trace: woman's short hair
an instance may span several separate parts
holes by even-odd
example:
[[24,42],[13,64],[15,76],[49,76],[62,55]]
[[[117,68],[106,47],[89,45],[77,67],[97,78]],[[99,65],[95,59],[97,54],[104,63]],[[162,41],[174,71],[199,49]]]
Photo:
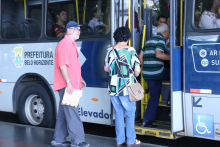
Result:
[[114,33],[113,38],[114,38],[116,43],[120,42],[124,42],[128,41],[131,37],[131,33],[129,29],[130,28],[125,27],[121,27],[117,29],[116,30]]
[[169,28],[167,24],[163,23],[157,27],[157,33],[161,33],[161,34],[166,31],[167,32],[168,32],[168,28]]

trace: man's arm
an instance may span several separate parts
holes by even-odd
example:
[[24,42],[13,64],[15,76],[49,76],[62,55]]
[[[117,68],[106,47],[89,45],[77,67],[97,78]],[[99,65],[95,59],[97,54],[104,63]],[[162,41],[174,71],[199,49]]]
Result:
[[[68,72],[67,66],[66,65],[62,65],[61,67],[60,65],[60,69],[63,77],[64,77],[65,81],[70,80],[70,78]],[[67,93],[71,95],[72,95],[72,94],[74,90],[74,88],[71,82],[72,81],[69,81],[67,84]]]
[[170,55],[167,54],[162,52],[161,50],[157,49],[155,50],[156,54],[156,58],[163,60],[170,60]]
[[143,61],[144,53],[142,52],[140,52],[138,56],[142,67],[143,67]]

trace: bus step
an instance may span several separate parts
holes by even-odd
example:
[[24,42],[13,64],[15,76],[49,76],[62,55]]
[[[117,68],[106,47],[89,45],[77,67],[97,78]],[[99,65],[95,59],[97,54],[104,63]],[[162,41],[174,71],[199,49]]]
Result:
[[141,124],[140,122],[139,124],[139,122],[135,124],[135,128],[136,134],[143,135],[148,135],[162,138],[171,139],[175,139],[173,134],[171,134],[171,129],[170,124],[172,123],[168,122],[160,121],[156,121],[154,124],[158,126],[155,128],[142,127]]

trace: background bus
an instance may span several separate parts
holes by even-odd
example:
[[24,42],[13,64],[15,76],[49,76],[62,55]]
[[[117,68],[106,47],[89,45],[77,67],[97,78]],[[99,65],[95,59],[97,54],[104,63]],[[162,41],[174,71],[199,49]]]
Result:
[[[55,122],[59,99],[57,92],[53,92],[54,52],[56,45],[61,38],[52,37],[51,27],[56,21],[56,14],[59,9],[64,9],[67,13],[67,21],[74,20],[83,25],[81,35],[77,43],[82,71],[82,75],[87,83],[87,87],[80,102],[80,107],[79,112],[83,121],[87,122],[110,125],[114,125],[114,111],[109,96],[107,88],[107,75],[103,70],[103,63],[107,47],[114,44],[113,35],[114,30],[120,26],[124,26],[128,18],[131,20],[130,28],[132,33],[131,44],[138,52],[141,50],[143,33],[148,40],[151,36],[152,26],[155,23],[157,15],[162,14],[170,18],[170,44],[171,60],[170,64],[171,72],[171,82],[167,81],[163,82],[162,92],[156,118],[158,127],[153,129],[141,127],[140,123],[143,118],[149,98],[149,91],[145,82],[140,78],[142,84],[146,90],[145,97],[141,102],[137,102],[136,121],[136,134],[149,135],[172,139],[181,136],[191,136],[219,140],[220,118],[218,114],[219,90],[218,92],[219,83],[218,76],[219,70],[218,66],[219,58],[219,29],[202,29],[198,27],[199,18],[203,11],[202,6],[205,0],[179,0],[175,1],[163,0],[117,0],[113,1],[91,0],[78,1],[72,0],[23,0],[8,0],[0,3],[2,10],[0,13],[1,19],[0,28],[0,97],[1,101],[0,106],[0,111],[18,113],[21,123],[49,127],[53,127]],[[103,14],[102,21],[109,26],[105,32],[92,31],[88,24],[92,18],[91,11],[93,7],[97,7],[101,8]],[[135,26],[135,10],[139,18],[138,24],[141,30],[138,34]],[[171,90],[171,106],[166,106],[167,95]],[[140,22],[142,18],[147,29],[144,32]]]

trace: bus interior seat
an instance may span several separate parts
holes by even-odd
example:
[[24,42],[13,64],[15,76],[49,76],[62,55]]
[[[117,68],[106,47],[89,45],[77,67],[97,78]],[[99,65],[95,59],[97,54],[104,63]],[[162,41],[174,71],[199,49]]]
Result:
[[91,27],[86,24],[84,24],[80,27],[81,31],[81,35],[93,35],[94,33]]
[[[25,38],[34,39],[36,39],[40,37],[41,33],[41,28],[38,22],[39,21],[34,20],[36,19],[26,18],[28,19],[23,20],[22,24],[21,22],[22,26],[21,28],[22,28],[21,32],[22,31]],[[33,22],[35,23],[30,23]]]
[[48,37],[52,37],[52,27],[54,24],[55,23],[51,20],[47,20],[47,35]]
[[2,24],[11,24],[6,26],[3,25],[2,30],[4,40],[5,39],[14,39],[21,38],[21,35],[18,28],[14,22],[6,20],[4,20],[3,19]]

